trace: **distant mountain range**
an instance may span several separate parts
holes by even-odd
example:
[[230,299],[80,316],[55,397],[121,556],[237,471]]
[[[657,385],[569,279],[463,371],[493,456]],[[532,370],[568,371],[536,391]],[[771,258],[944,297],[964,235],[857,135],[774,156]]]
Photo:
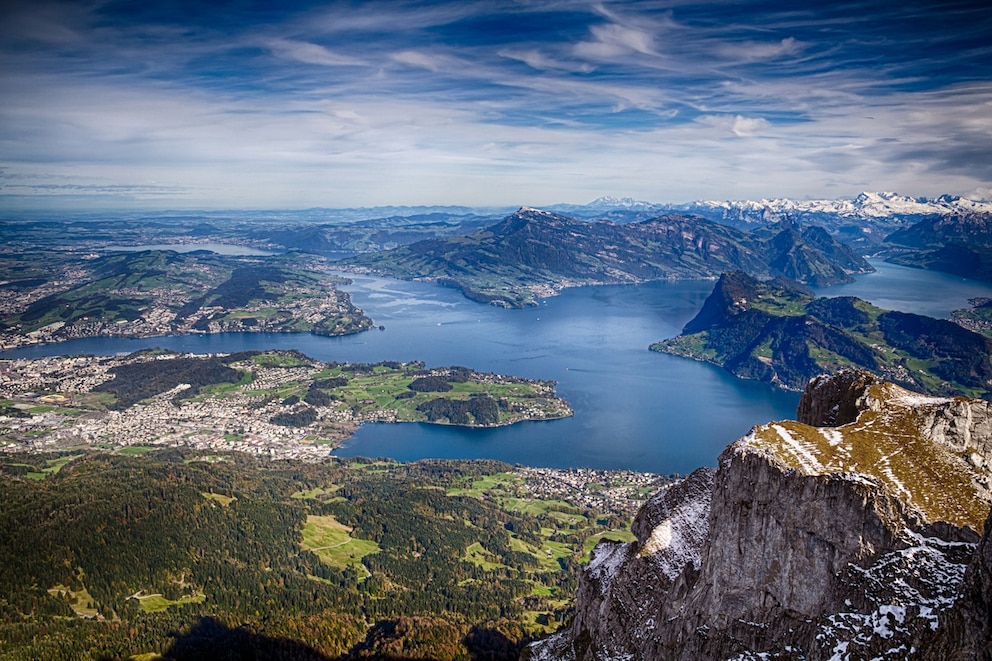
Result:
[[831,214],[853,219],[874,219],[892,217],[942,215],[969,212],[992,212],[992,202],[978,201],[951,195],[943,195],[936,198],[917,197],[913,198],[890,192],[862,193],[852,200],[794,200],[785,198],[754,201],[697,201],[671,207],[682,211],[693,212],[708,217],[717,214],[726,219],[739,219],[748,222],[760,222],[770,214]]
[[[853,246],[863,254],[874,253],[889,234],[925,219],[958,214],[992,214],[992,202],[947,195],[932,198],[904,196],[888,192],[865,192],[852,199],[822,200],[796,200],[784,198],[735,201],[702,200],[683,203],[659,203],[606,196],[585,204],[557,204],[541,207],[547,211],[585,221],[607,220],[619,224],[635,223],[666,215],[692,215],[741,230],[779,223],[784,220],[805,225],[819,225],[840,241]],[[345,209],[313,209],[293,211],[239,212],[238,218],[253,225],[247,236],[255,242],[268,242],[271,246],[313,252],[364,252],[388,249],[426,239],[465,235],[493,224],[515,212],[513,207],[463,207],[441,206],[399,207],[392,206]],[[204,221],[211,220],[215,214],[205,213],[196,217]]]
[[460,288],[471,299],[514,308],[533,303],[536,297],[554,294],[563,287],[593,284],[621,284],[659,280],[715,277],[725,271],[738,269],[763,276],[783,276],[819,286],[850,281],[850,274],[873,271],[865,260],[818,227],[801,228],[787,221],[749,233],[692,216],[666,215],[634,223],[620,224],[604,220],[592,222],[524,207],[501,222],[465,236],[425,240],[384,252],[359,255],[340,262],[345,265],[403,279],[433,280]]
[[890,234],[922,220],[961,214],[992,214],[992,202],[944,194],[934,198],[904,196],[890,192],[863,192],[853,199],[815,200],[797,200],[785,198],[730,201],[701,200],[684,203],[651,203],[626,198],[602,197],[586,205],[554,205],[547,209],[585,219],[605,218],[617,222],[634,222],[663,214],[677,213],[693,215],[741,229],[772,224],[785,219],[804,224],[820,225],[840,240],[865,252],[871,252]]
[[891,192],[863,192],[853,199],[798,200],[786,198],[729,201],[699,200],[683,203],[656,203],[609,196],[601,197],[585,205],[558,204],[546,207],[550,210],[583,218],[595,217],[600,214],[627,214],[633,219],[639,214],[656,215],[675,212],[689,213],[729,224],[765,224],[779,220],[783,216],[793,217],[814,215],[843,217],[849,219],[881,219],[893,217],[901,218],[974,212],[992,213],[992,202],[947,195],[934,198],[904,196]]

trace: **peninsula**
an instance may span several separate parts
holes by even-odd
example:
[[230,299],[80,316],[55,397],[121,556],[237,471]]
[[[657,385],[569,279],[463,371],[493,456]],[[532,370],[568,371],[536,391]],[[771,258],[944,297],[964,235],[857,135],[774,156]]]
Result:
[[930,395],[963,395],[980,398],[992,395],[992,340],[951,321],[881,309],[855,297],[817,298],[806,286],[783,279],[762,282],[740,271],[723,274],[698,314],[684,327],[681,335],[650,346],[652,350],[709,362],[720,366],[739,377],[755,379],[793,390],[801,390],[811,378],[847,367],[859,367],[892,382]]
[[573,415],[569,405],[555,394],[554,383],[478,372],[463,367],[427,368],[423,362],[362,364],[322,363],[297,352],[276,351],[215,355],[183,355],[154,349],[120,357],[75,356],[0,361],[0,447],[7,451],[51,451],[80,446],[169,446],[211,450],[239,450],[257,455],[301,459],[323,459],[363,422],[421,422],[477,427],[494,427],[529,420],[551,420]]

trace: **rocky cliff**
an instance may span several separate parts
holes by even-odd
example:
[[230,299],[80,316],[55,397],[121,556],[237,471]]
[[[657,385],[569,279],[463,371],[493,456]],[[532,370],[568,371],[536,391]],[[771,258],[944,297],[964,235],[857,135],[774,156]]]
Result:
[[581,577],[577,613],[570,628],[530,647],[524,655],[532,659],[754,659],[939,658],[946,652],[965,659],[988,658],[989,588],[992,583],[992,543],[986,538],[978,546],[992,499],[989,488],[992,433],[988,403],[960,398],[923,397],[859,371],[812,380],[803,397],[798,420],[761,425],[723,451],[717,470],[703,469],[653,498],[638,515],[634,528],[636,543],[601,543]]

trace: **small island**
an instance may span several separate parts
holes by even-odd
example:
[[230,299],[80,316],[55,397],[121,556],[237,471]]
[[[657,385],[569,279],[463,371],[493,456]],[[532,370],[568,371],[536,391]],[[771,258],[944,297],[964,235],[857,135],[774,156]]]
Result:
[[0,361],[0,448],[9,451],[50,451],[82,446],[169,446],[211,450],[236,450],[278,458],[323,459],[364,422],[420,422],[476,427],[494,427],[532,420],[553,420],[573,415],[569,405],[555,394],[554,383],[479,372],[463,367],[427,368],[423,362],[322,363],[295,351],[244,352],[235,354],[195,355],[148,349],[125,356],[106,357],[78,356]]

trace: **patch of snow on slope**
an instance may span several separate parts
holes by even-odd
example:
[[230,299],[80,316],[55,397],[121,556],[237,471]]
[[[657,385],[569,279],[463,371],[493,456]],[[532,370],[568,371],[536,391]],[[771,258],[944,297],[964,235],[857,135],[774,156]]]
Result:
[[616,574],[618,570],[629,558],[630,545],[626,543],[604,540],[593,549],[591,559],[587,569],[591,577],[599,581],[601,586],[605,587]]
[[898,450],[890,455],[883,455],[876,463],[880,473],[886,477],[888,482],[895,487],[898,496],[911,503],[913,494],[895,474],[892,468],[890,460],[890,457],[902,450]]
[[[867,601],[864,608],[838,613],[827,617],[817,637],[817,642],[825,652],[832,652],[830,659],[842,660],[867,658],[871,649],[878,649],[878,641],[898,637],[904,641],[921,625],[934,631],[937,627],[940,614],[953,604],[975,545],[963,542],[950,542],[905,530],[903,537],[910,545],[906,548],[883,554],[868,568],[849,565],[846,580],[866,593]],[[900,659],[905,657],[905,649],[896,646],[879,658]]]
[[824,472],[824,467],[814,455],[809,444],[796,439],[789,431],[780,425],[772,424],[771,428],[775,430],[786,446],[783,449],[791,453],[807,474],[819,474]]
[[558,632],[545,639],[533,642],[528,645],[531,661],[574,661],[575,655],[566,629]]
[[905,391],[895,394],[892,398],[892,402],[898,405],[909,407],[939,406],[953,402],[953,398],[941,397],[934,397]]
[[686,500],[670,516],[655,527],[637,555],[641,557],[649,557],[664,575],[673,581],[678,577],[685,565],[691,563],[698,569],[700,561],[701,541],[706,537],[708,530],[709,498],[710,493],[706,492],[697,499]]
[[820,433],[824,436],[831,447],[837,447],[843,444],[844,440],[844,436],[841,432],[833,428],[821,427],[819,429]]

